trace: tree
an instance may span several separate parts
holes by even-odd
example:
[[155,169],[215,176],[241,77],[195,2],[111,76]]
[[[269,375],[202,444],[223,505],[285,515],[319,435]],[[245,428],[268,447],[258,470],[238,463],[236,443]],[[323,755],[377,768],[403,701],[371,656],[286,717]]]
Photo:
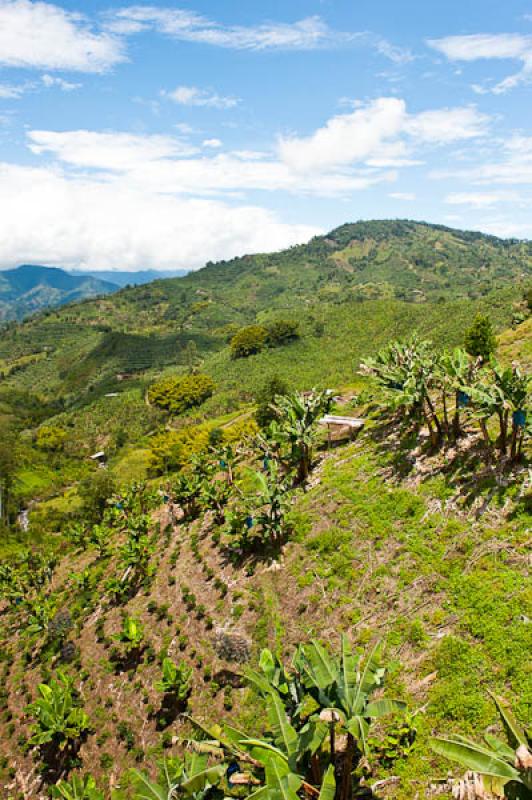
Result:
[[464,342],[465,349],[471,356],[480,358],[486,362],[495,351],[497,344],[491,323],[488,317],[482,314],[477,314],[473,324],[470,329],[466,332]]
[[0,524],[9,522],[10,514],[10,506],[11,494],[18,462],[17,451],[17,446],[18,438],[14,428],[9,422],[0,419]]
[[[431,742],[432,748],[438,753],[482,775],[487,791],[498,797],[510,797],[528,800],[532,797],[532,752],[530,740],[515,719],[508,705],[502,698],[492,695],[506,733],[508,744],[490,733],[484,734],[485,744],[480,744],[459,735],[452,735],[434,738]],[[513,792],[507,795],[507,790]]]
[[277,418],[277,412],[273,405],[276,396],[286,395],[288,392],[288,387],[285,381],[277,375],[273,375],[267,379],[261,388],[257,393],[256,398],[258,405],[255,414],[256,421],[260,428],[265,429],[273,420]]
[[209,376],[200,374],[191,374],[184,376],[163,378],[153,383],[148,389],[147,396],[150,403],[174,415],[178,415],[189,409],[199,405],[212,396],[215,388],[215,383]]
[[286,344],[299,338],[298,323],[292,320],[281,319],[272,323],[267,326],[268,338],[268,344],[271,346],[280,346]]
[[306,394],[295,393],[291,395],[275,397],[275,407],[279,421],[271,424],[270,429],[271,437],[289,446],[289,463],[297,468],[297,483],[305,482],[312,468],[313,452],[319,419],[329,410],[332,402],[332,392],[328,390],[318,391],[314,389]]
[[107,507],[108,501],[116,491],[116,485],[112,474],[106,469],[99,469],[80,482],[78,489],[78,493],[82,502],[82,510],[86,519],[91,522],[97,523],[101,520]]
[[268,338],[268,333],[267,329],[259,325],[252,325],[240,329],[232,338],[230,344],[232,358],[236,359],[249,356],[260,352],[264,347]]

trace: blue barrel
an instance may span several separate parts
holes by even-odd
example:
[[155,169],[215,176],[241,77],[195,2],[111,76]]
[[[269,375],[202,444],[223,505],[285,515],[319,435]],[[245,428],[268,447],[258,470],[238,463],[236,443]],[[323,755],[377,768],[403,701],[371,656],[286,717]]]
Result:
[[254,521],[252,516],[250,515],[248,515],[245,520],[245,523],[248,530],[252,528],[253,524]]

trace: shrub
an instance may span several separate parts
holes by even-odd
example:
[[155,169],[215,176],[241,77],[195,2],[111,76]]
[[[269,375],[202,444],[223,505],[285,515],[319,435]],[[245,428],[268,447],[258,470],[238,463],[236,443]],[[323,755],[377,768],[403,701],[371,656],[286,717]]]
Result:
[[480,357],[485,361],[489,360],[490,356],[495,352],[496,346],[496,340],[490,320],[482,314],[478,314],[472,326],[466,333],[464,343],[466,351],[471,355],[475,357]]
[[148,389],[147,395],[150,403],[163,409],[172,414],[180,414],[189,409],[199,405],[212,396],[215,386],[214,382],[208,375],[192,374],[190,375],[164,378],[152,384]]
[[60,427],[48,425],[43,425],[38,429],[36,436],[36,444],[39,449],[50,451],[59,451],[63,449],[64,443],[67,437],[66,431]]
[[260,352],[265,345],[268,339],[268,330],[262,326],[256,325],[252,325],[240,329],[233,337],[230,344],[232,358],[239,358],[246,357]]
[[268,325],[267,329],[268,335],[268,344],[272,346],[280,346],[299,338],[298,323],[290,320],[281,319]]

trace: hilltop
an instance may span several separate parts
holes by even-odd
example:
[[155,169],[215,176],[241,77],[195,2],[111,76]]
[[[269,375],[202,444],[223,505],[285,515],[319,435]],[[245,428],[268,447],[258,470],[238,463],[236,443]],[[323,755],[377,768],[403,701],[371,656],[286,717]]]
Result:
[[20,319],[50,307],[60,306],[87,298],[110,293],[116,291],[119,286],[108,281],[90,276],[75,276],[61,269],[34,265],[22,265],[16,268],[0,271],[0,322],[15,319]]

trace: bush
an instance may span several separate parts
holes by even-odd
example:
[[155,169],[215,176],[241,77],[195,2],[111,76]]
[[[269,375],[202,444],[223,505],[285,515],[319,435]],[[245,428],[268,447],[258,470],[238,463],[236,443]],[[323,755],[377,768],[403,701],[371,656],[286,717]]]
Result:
[[233,337],[230,344],[231,348],[231,354],[233,358],[247,357],[260,352],[266,344],[269,334],[267,329],[258,325],[252,325],[240,329]]
[[478,314],[472,326],[466,333],[464,343],[466,351],[473,357],[481,357],[484,361],[488,361],[490,357],[495,351],[497,343],[490,320],[482,314]]
[[255,419],[260,428],[267,428],[271,421],[277,418],[277,414],[272,405],[276,397],[288,394],[288,385],[279,377],[274,375],[268,379],[256,395],[258,406],[255,415]]
[[67,434],[65,430],[56,426],[43,425],[38,429],[36,436],[36,444],[39,449],[50,451],[59,451],[63,449],[65,440],[67,438]]
[[290,320],[281,319],[267,326],[268,338],[268,344],[272,346],[280,346],[299,338],[298,323]]
[[82,503],[82,508],[86,520],[92,522],[98,522],[100,521],[107,506],[107,502],[116,491],[115,482],[111,473],[106,469],[98,469],[98,471],[81,481],[78,489],[78,493]]
[[200,374],[178,377],[168,377],[154,383],[149,387],[147,395],[150,403],[173,414],[180,414],[189,409],[199,405],[212,396],[215,386],[214,382],[209,376]]

